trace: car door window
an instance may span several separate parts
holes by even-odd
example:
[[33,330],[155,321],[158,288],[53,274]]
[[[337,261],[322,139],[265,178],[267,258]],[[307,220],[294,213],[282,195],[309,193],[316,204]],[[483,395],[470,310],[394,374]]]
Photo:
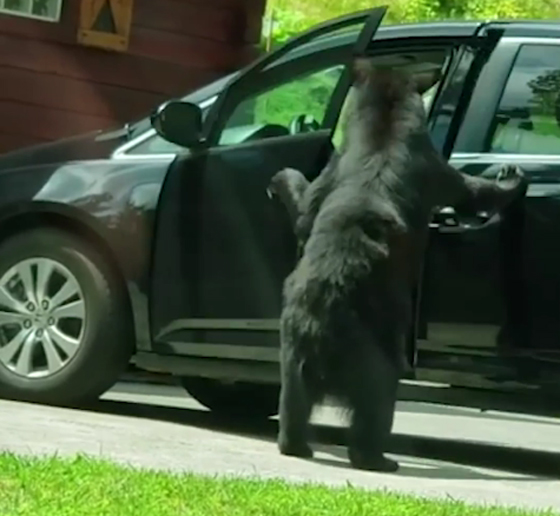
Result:
[[239,143],[248,139],[253,140],[277,136],[285,136],[318,130],[321,126],[332,95],[344,68],[344,64],[335,64],[328,67],[303,74],[245,98],[237,105],[226,122],[219,141],[219,145],[225,145]]
[[533,45],[527,44],[521,46],[505,88],[494,119],[486,147],[486,152],[499,153],[541,155],[560,155],[560,45]]

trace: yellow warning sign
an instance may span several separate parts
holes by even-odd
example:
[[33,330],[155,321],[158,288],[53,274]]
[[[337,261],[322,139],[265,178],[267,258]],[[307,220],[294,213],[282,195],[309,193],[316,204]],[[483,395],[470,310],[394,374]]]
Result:
[[80,16],[77,40],[80,44],[118,51],[125,51],[128,47],[133,11],[133,0],[81,0]]

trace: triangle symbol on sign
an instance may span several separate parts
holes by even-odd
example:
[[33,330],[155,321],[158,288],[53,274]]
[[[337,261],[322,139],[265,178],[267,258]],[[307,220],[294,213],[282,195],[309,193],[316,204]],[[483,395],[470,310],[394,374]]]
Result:
[[94,23],[91,30],[98,32],[109,33],[117,34],[117,30],[113,14],[110,5],[110,1],[106,0],[103,6],[100,10]]

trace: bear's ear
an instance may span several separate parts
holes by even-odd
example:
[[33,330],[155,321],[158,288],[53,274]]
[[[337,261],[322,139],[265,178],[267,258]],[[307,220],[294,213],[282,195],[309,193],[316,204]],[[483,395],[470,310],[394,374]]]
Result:
[[352,72],[353,82],[356,84],[362,84],[367,81],[373,70],[373,65],[372,60],[364,57],[357,57],[353,59],[352,68]]

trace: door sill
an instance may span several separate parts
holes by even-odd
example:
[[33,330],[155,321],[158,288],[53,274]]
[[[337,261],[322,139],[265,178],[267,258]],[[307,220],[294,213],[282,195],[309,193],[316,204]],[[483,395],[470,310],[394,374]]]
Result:
[[274,363],[263,361],[239,360],[219,358],[211,358],[190,356],[162,355],[151,353],[137,353],[136,358],[136,365],[144,370],[159,373],[168,373],[177,376],[192,376],[232,381],[243,381],[259,383],[280,383],[280,373],[278,361]]
[[215,359],[219,359],[279,363],[279,347],[247,346],[232,344],[210,343],[199,343],[172,341],[160,341],[155,343],[153,347],[155,352],[162,355],[166,355],[183,356],[188,358],[193,357],[201,357]]

